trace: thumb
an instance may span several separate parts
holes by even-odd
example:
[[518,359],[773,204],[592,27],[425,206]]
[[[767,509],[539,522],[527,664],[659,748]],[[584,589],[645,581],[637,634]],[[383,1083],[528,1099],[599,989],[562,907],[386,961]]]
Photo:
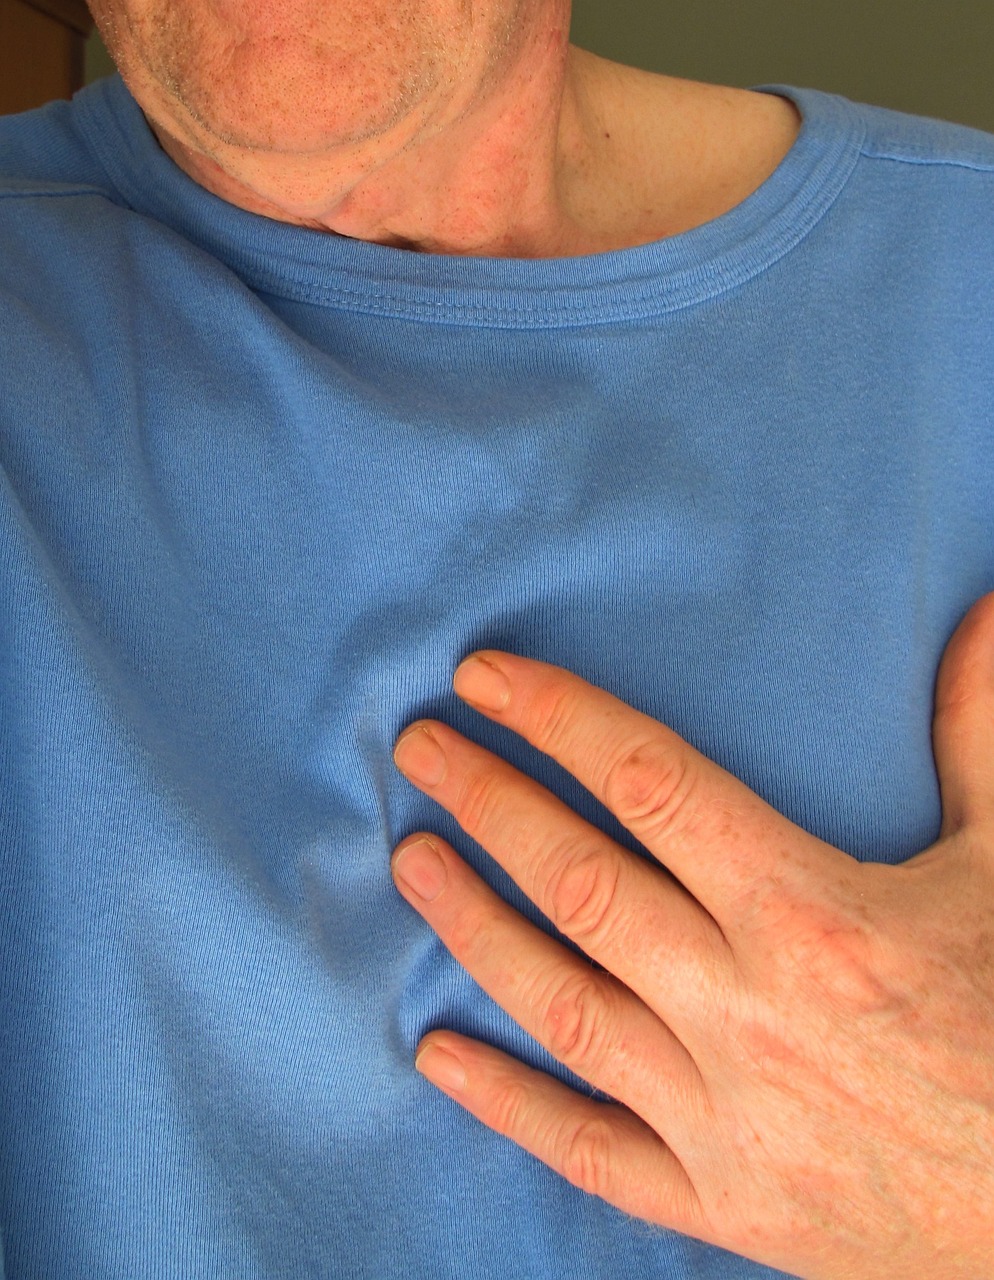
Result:
[[936,683],[933,728],[933,748],[941,792],[943,815],[941,837],[949,836],[964,826],[983,821],[994,822],[994,592],[975,602],[951,637],[940,664]]

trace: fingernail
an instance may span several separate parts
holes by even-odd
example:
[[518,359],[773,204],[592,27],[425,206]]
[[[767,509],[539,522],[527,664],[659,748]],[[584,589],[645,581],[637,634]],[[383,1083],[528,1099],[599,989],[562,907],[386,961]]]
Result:
[[474,655],[468,658],[457,668],[453,678],[453,686],[457,694],[467,702],[483,710],[496,712],[504,709],[509,701],[511,693],[510,685],[505,675],[487,660]]
[[435,1045],[430,1044],[421,1049],[415,1060],[415,1068],[430,1081],[440,1087],[449,1091],[457,1092],[464,1088],[466,1081],[466,1074],[464,1068],[455,1056]]
[[402,848],[393,860],[392,869],[394,877],[402,883],[416,896],[426,901],[433,901],[445,886],[447,879],[445,864],[438,852],[426,839],[422,838]]
[[419,725],[405,732],[397,742],[394,751],[394,760],[400,770],[413,782],[426,786],[437,785],[445,775],[446,767],[445,756],[437,741],[425,727]]

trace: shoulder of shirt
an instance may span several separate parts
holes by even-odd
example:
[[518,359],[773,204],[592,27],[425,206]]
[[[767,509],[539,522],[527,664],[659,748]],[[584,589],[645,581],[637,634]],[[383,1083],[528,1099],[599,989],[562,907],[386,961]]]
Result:
[[121,199],[78,130],[71,101],[56,100],[34,110],[0,117],[0,199],[33,199],[98,196],[120,205]]
[[860,152],[865,158],[907,163],[914,165],[959,167],[994,174],[994,133],[946,120],[902,112],[897,110],[863,102],[847,102],[848,106],[858,114],[865,130]]

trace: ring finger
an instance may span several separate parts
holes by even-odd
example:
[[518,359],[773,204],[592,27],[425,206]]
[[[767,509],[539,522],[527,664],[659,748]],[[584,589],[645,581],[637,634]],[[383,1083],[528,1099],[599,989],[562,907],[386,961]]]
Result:
[[450,812],[465,832],[489,852],[560,931],[628,987],[691,1048],[703,1003],[726,997],[733,970],[730,949],[714,919],[667,871],[620,847],[534,781],[501,759],[442,723],[420,721],[401,736],[394,757],[406,777]]
[[445,946],[482,989],[559,1061],[589,1084],[624,1103],[664,1137],[677,1116],[681,1124],[698,1121],[704,1097],[702,1081],[691,1056],[669,1028],[613,975],[599,972],[527,920],[500,898],[442,839],[419,835],[403,843],[394,854],[392,868],[399,890],[436,932]]

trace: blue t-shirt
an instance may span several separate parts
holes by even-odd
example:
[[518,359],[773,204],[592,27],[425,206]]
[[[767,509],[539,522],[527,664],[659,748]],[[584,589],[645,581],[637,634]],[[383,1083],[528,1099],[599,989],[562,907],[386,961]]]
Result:
[[566,666],[671,726],[800,825],[859,858],[899,862],[935,841],[941,816],[930,738],[934,676],[948,638],[970,603],[994,586],[994,136],[790,86],[762,86],[797,103],[804,125],[790,153],[756,193],[717,220],[653,245],[569,259],[523,260],[421,255],[280,223],[236,208],[200,188],[164,154],[119,77],[38,111],[0,120],[0,953],[0,1220],[8,1280],[284,1280],[758,1280],[770,1270],[631,1218],[572,1186],[426,1083],[413,1069],[414,1046],[433,1027],[484,1039],[590,1094],[476,986],[391,883],[389,853],[413,829],[438,830],[522,913],[553,930],[503,872],[392,765],[394,739],[416,716],[437,716],[505,756],[633,850],[638,846],[562,769],[455,699],[450,675],[469,650],[493,646]]

